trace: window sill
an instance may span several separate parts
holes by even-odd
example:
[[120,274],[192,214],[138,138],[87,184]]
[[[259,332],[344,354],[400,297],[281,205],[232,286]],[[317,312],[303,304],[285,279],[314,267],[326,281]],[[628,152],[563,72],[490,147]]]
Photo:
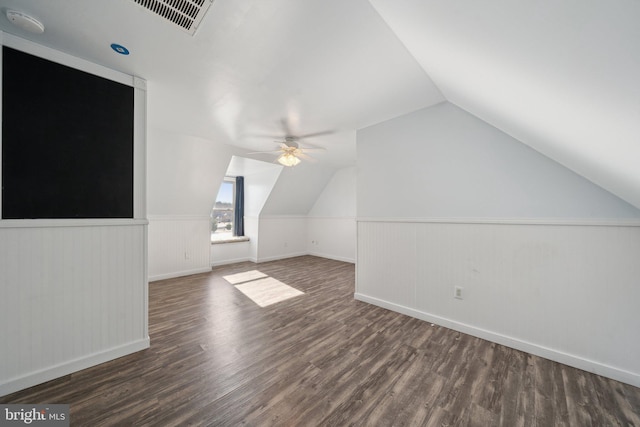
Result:
[[223,239],[217,240],[212,240],[211,243],[212,245],[221,244],[233,243],[242,242],[247,242],[250,240],[249,237],[245,236],[242,236],[238,237],[231,237]]

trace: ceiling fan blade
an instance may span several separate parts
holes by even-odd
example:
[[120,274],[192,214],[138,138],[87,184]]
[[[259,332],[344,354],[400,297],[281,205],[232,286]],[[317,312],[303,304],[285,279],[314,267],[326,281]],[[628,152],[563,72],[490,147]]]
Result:
[[306,138],[310,138],[319,136],[328,135],[332,134],[336,132],[335,130],[325,130],[327,131],[323,131],[312,133],[301,135],[298,137],[301,139]]
[[301,147],[300,149],[304,152],[321,152],[328,151],[325,149],[320,147],[316,148],[311,148]]
[[[317,145],[311,144],[304,142],[301,143],[302,147],[300,148],[311,150],[318,150],[325,151],[327,150],[323,147]],[[307,148],[308,147],[310,148]]]
[[270,134],[263,134],[258,133],[254,134],[246,134],[246,136],[250,137],[261,138],[278,139],[282,138],[282,135]]
[[302,153],[298,153],[297,156],[302,159],[306,160],[313,163],[317,162],[317,160],[312,157],[305,154],[301,152]]
[[245,154],[278,154],[282,152],[281,150],[278,150],[274,151],[263,151],[251,152]]

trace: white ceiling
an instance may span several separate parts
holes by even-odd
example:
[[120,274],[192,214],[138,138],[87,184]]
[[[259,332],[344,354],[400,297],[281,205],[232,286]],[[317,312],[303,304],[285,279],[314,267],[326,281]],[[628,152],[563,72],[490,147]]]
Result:
[[[194,38],[129,0],[0,0],[2,13],[8,8],[24,11],[41,20],[47,28],[43,35],[29,35],[0,17],[2,30],[148,80],[149,126],[258,150],[271,149],[272,138],[255,135],[283,135],[282,120],[297,134],[334,130],[333,134],[312,138],[307,141],[329,149],[315,157],[336,167],[354,163],[356,129],[448,100],[640,207],[640,2],[636,0],[561,0],[550,2],[531,0],[454,0],[215,0]],[[113,42],[125,45],[132,53],[128,56],[117,55],[108,47]]]
[[[324,146],[328,151],[313,156],[338,166],[353,164],[355,157],[355,129],[440,102],[444,99],[423,70],[366,0],[304,0],[215,0],[193,37],[130,0],[64,0],[51,1],[31,0],[1,0],[2,9],[13,8],[29,13],[43,22],[47,29],[43,35],[35,36],[16,29],[4,17],[0,19],[0,29],[89,60],[144,78],[148,81],[148,108],[150,125],[256,150],[272,150],[274,137],[284,136],[283,118],[293,134],[306,134],[332,130],[334,134],[308,139],[309,143]],[[114,42],[126,46],[131,52],[129,56],[116,55],[109,47]]]
[[457,1],[435,0],[369,0],[433,80],[448,100],[566,166],[640,208],[640,2],[636,0],[570,0],[548,1],[526,0]]

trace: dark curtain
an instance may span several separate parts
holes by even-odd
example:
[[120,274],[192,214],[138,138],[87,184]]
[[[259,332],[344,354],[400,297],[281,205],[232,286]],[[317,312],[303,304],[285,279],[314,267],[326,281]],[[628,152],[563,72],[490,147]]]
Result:
[[244,236],[244,178],[241,176],[237,176],[235,184],[235,196],[234,219],[234,236]]

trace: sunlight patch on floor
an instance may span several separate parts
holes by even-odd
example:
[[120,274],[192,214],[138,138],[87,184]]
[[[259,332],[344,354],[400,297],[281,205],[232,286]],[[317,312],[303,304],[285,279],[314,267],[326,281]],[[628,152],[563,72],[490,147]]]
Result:
[[300,295],[304,295],[304,292],[298,290],[286,284],[255,270],[244,273],[236,274],[224,277],[229,283],[234,284],[237,289],[262,308]]
[[257,270],[253,270],[245,272],[224,276],[223,277],[225,280],[234,285],[258,279],[267,277],[269,276]]

